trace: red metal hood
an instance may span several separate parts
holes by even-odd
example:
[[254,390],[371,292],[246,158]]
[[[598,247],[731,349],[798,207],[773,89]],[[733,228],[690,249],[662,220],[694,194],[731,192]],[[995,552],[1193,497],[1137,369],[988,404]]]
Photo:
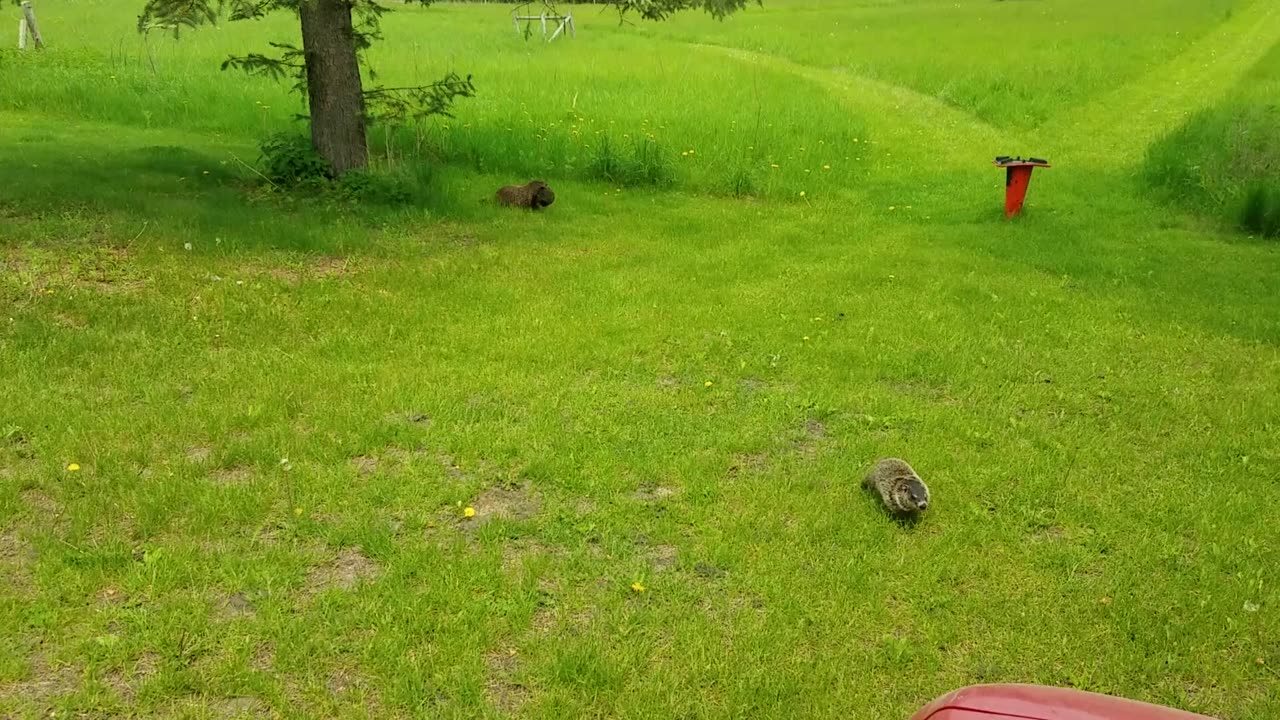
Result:
[[970,686],[953,691],[931,702],[914,715],[911,720],[978,720],[985,717],[994,720],[1215,720],[1206,716],[1132,700],[1066,688],[1020,684],[991,684]]

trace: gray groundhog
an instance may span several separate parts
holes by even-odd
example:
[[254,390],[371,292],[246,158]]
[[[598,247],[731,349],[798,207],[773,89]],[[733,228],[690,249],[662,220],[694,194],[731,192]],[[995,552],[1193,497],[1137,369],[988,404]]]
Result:
[[534,180],[524,185],[511,185],[503,187],[497,191],[496,195],[498,200],[502,205],[538,209],[551,205],[555,199],[555,195],[551,188],[544,181]]
[[898,517],[913,517],[927,508],[929,501],[929,490],[923,481],[906,461],[896,458],[885,458],[879,460],[864,479],[863,486],[877,491],[888,509]]

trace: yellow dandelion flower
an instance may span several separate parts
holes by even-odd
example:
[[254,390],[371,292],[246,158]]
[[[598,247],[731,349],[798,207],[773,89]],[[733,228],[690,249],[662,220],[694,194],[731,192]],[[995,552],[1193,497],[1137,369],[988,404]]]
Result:
[[469,518],[473,518],[476,514],[474,507],[467,506],[463,511],[464,517]]
[[82,468],[76,463],[69,463],[66,467],[67,472],[77,472]]
[[643,584],[637,581],[631,584],[631,588],[634,592],[639,593],[645,592],[646,588]]
[[799,196],[802,198],[806,197],[806,192],[804,191],[800,191]]
[[802,341],[806,341],[806,342],[810,340],[810,336],[804,336]]
[[830,170],[832,166],[828,165],[823,165],[822,168],[824,170]]
[[712,387],[713,383],[711,380],[707,380],[704,384],[705,387]]
[[301,516],[303,513],[303,509],[300,507],[296,507],[295,506],[294,511],[295,516]]

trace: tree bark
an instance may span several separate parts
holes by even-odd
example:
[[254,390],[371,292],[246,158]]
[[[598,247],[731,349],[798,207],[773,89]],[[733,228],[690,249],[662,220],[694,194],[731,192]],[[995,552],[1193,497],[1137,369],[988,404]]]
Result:
[[367,165],[366,130],[364,116],[364,98],[354,38],[351,8],[346,0],[302,0],[299,9],[307,85],[312,143],[337,174]]

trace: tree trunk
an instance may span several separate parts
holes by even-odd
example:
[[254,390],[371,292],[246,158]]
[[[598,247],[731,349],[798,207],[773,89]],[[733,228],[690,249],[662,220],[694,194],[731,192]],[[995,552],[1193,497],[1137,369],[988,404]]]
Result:
[[302,0],[299,7],[306,73],[312,143],[318,152],[338,174],[367,165],[367,152],[363,92],[354,39],[351,10],[347,0]]

